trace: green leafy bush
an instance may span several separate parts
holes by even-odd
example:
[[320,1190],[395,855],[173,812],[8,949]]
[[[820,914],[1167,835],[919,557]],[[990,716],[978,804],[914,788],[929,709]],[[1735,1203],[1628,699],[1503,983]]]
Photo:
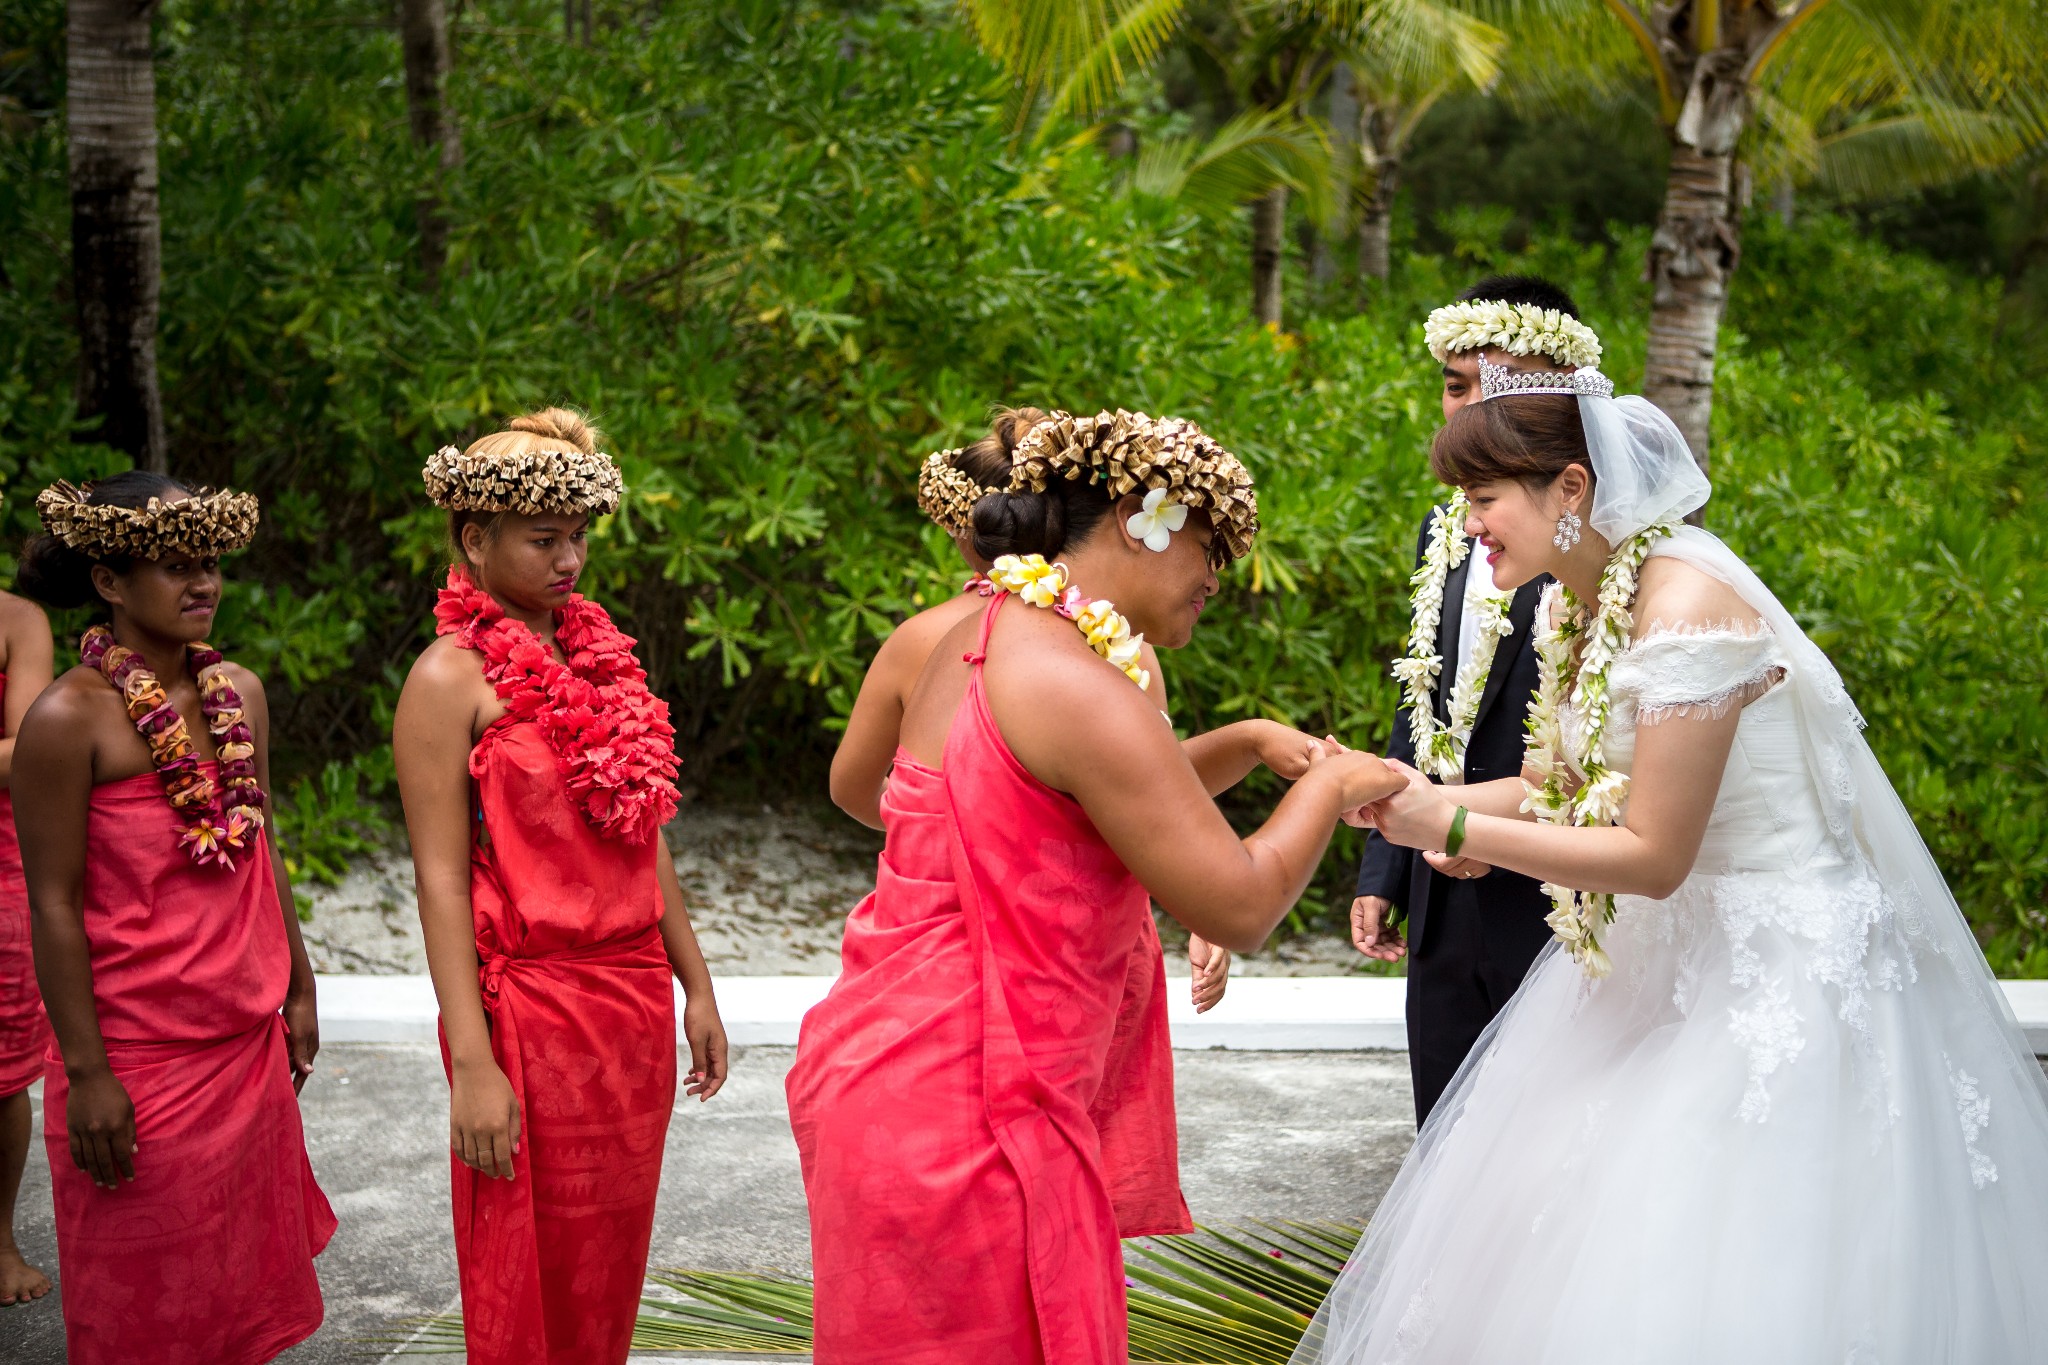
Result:
[[[673,701],[692,783],[814,788],[865,661],[893,620],[955,589],[960,567],[910,498],[919,455],[975,433],[996,401],[1182,412],[1240,452],[1258,475],[1267,532],[1187,651],[1167,662],[1178,721],[1191,729],[1260,714],[1381,743],[1396,699],[1385,666],[1401,630],[1415,526],[1433,497],[1423,453],[1439,419],[1420,318],[1483,269],[1532,268],[1571,281],[1625,388],[1641,375],[1646,232],[1626,225],[1591,243],[1550,231],[1504,252],[1505,215],[1467,209],[1432,229],[1454,255],[1409,254],[1362,315],[1319,315],[1290,299],[1298,335],[1245,324],[1244,226],[1123,192],[1120,168],[1078,141],[1019,150],[995,124],[1002,89],[939,0],[854,6],[689,0],[631,11],[586,49],[553,36],[560,8],[528,0],[465,9],[450,96],[464,134],[465,164],[444,176],[409,142],[389,7],[369,0],[188,0],[158,28],[165,278],[162,368],[177,467],[264,495],[266,526],[237,573],[219,636],[271,682],[287,837],[307,876],[332,875],[375,829],[391,700],[428,629],[440,525],[417,490],[424,456],[540,401],[575,401],[605,425],[632,492],[600,534],[591,587],[639,637],[656,686]],[[1722,353],[1713,525],[1754,561],[1841,661],[1889,765],[2002,970],[2048,970],[2048,723],[2041,711],[2047,594],[2028,554],[2048,396],[2037,362],[1994,339],[1995,292],[1820,218],[1792,230],[1752,223]],[[113,468],[111,451],[73,441],[59,3],[24,0],[0,170],[0,260],[15,326],[0,332],[0,466],[10,538],[30,525],[24,488]],[[450,267],[439,295],[423,293],[414,258],[415,193],[431,182],[451,215]],[[1345,899],[1355,843],[1343,837],[1297,924]]]

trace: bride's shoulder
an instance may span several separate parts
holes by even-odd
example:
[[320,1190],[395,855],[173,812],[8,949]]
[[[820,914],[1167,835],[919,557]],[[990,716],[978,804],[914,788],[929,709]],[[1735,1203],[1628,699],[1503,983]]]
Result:
[[1728,583],[1677,557],[1657,556],[1645,561],[1639,572],[1633,636],[1639,642],[1658,634],[1726,633],[1754,636],[1769,629],[1756,610]]

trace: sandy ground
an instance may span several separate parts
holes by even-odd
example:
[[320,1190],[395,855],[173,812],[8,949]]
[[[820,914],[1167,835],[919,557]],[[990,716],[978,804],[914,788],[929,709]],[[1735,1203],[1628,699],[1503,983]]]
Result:
[[[828,807],[692,807],[680,814],[666,832],[713,973],[749,976],[835,974],[845,913],[872,888],[880,837]],[[301,907],[310,906],[313,917],[301,927],[315,968],[321,972],[385,975],[426,972],[409,861],[397,852],[358,864],[337,887],[299,886]],[[1362,961],[1344,938],[1308,934],[1238,961],[1232,970],[1239,975],[1336,975],[1358,970]],[[1168,972],[1187,976],[1185,956],[1169,950]],[[1170,921],[1161,930],[1173,949],[1186,938]]]

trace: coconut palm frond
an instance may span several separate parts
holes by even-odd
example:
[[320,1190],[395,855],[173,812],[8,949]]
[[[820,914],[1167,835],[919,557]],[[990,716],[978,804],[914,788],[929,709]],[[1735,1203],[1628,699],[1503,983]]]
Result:
[[[1133,1365],[1285,1365],[1362,1234],[1362,1228],[1336,1223],[1257,1222],[1187,1235],[1137,1239],[1125,1243],[1131,1347]],[[809,1280],[783,1274],[655,1270],[631,1339],[634,1351],[709,1351],[770,1357],[811,1352],[813,1291]],[[399,1355],[457,1354],[465,1347],[459,1313],[409,1320],[373,1342]]]
[[1461,78],[1476,88],[1488,88],[1499,76],[1507,34],[1459,5],[1441,0],[1322,0],[1316,6],[1328,30],[1355,66],[1368,66],[1410,89],[1427,89],[1453,78]]
[[1153,143],[1142,149],[1130,183],[1138,193],[1176,200],[1202,213],[1224,213],[1283,185],[1301,195],[1305,214],[1319,226],[1332,222],[1338,211],[1339,188],[1327,139],[1319,127],[1287,111],[1253,110],[1237,115],[1208,138],[1173,138]]
[[1480,3],[1472,5],[1473,12],[1499,28],[1508,38],[1495,93],[1518,112],[1580,112],[1612,106],[1619,99],[1641,95],[1656,88],[1651,67],[1631,27],[1617,21],[1616,11],[1596,0],[1580,0],[1552,5],[1533,3]]
[[1797,104],[1781,98],[1769,89],[1756,91],[1753,97],[1755,118],[1745,140],[1742,156],[1758,183],[1768,185],[1809,183],[1818,170],[1821,136],[1813,121]]
[[1873,0],[1840,0],[1803,29],[1799,42],[1769,67],[1753,92],[1758,116],[1743,153],[1761,180],[1817,183],[1847,198],[1880,197],[2001,169],[2048,144],[2047,35],[2036,5],[2006,0],[1970,5]]
[[1187,6],[1187,0],[1133,0],[1099,42],[1060,80],[1048,107],[1048,119],[1068,114],[1091,115],[1117,101],[1132,75],[1149,65],[1178,26]]
[[1819,140],[1814,178],[1821,186],[1849,198],[1875,198],[1940,185],[2010,164],[2026,147],[2015,123],[1996,114],[1950,108],[1928,108],[1858,123]]
[[1229,1228],[1205,1228],[1190,1236],[1155,1238],[1126,1243],[1132,1361],[1285,1365],[1363,1232],[1359,1228],[1334,1224],[1255,1223]]
[[1111,102],[1130,76],[1150,64],[1177,28],[1185,9],[1185,0],[958,0],[963,19],[981,47],[1001,65],[1012,81],[1013,96],[1008,117],[1021,130],[1044,93],[1058,90],[1074,109],[1098,109]]

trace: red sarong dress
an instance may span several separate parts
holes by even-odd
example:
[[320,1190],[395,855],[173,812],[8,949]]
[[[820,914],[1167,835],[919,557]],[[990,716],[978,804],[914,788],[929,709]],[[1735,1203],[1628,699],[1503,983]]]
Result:
[[557,755],[535,722],[507,715],[486,732],[470,759],[480,809],[472,846],[471,895],[483,1000],[490,1022],[493,1054],[521,1103],[522,1127],[512,1180],[490,1178],[452,1158],[455,1228],[470,1365],[587,1365],[625,1361],[641,1294],[676,1078],[675,1014],[670,969],[658,928],[665,907],[656,874],[659,837],[637,843],[602,837],[570,796]]
[[89,810],[83,904],[98,1021],[112,1068],[135,1109],[135,1179],[101,1190],[71,1161],[67,1133],[68,1081],[54,1048],[45,1070],[45,1138],[51,1168],[68,1360],[75,1365],[255,1365],[311,1335],[323,1318],[313,1261],[337,1226],[308,1162],[280,1012],[289,980],[289,949],[266,839],[232,869],[196,865],[178,845],[180,829],[154,772],[94,787]]
[[[1179,1188],[1163,961],[1146,894],[1073,800],[1034,779],[1011,753],[991,716],[977,666],[945,745],[942,773],[899,751],[882,806],[886,840],[875,891],[849,915],[840,980],[805,1020],[787,1089],[810,1209],[816,1294],[815,1357],[821,1365],[1106,1365],[1128,1357],[1121,1237],[1190,1230]],[[1003,597],[984,618],[978,664]]]
[[[42,1075],[50,1035],[34,972],[29,910],[10,791],[0,787],[0,1100],[25,1090]],[[0,703],[4,703],[6,677],[0,673]]]

